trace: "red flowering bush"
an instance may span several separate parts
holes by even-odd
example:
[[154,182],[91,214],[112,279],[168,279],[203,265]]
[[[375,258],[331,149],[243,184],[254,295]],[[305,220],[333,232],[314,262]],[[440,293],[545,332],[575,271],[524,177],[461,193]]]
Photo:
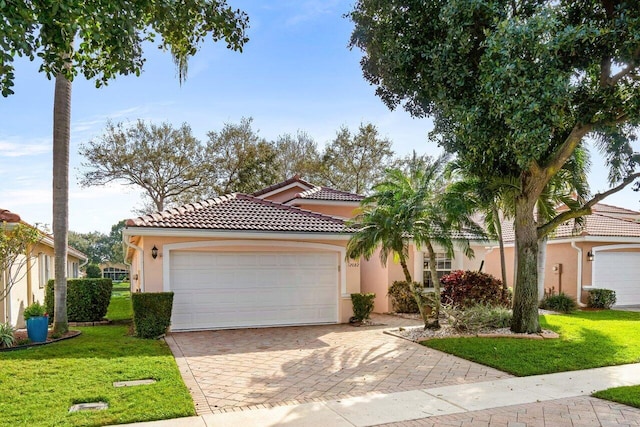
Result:
[[470,307],[478,304],[509,307],[510,303],[510,296],[508,291],[504,289],[501,281],[494,277],[488,274],[476,271],[467,271],[457,270],[448,275],[443,276],[440,280],[441,286],[441,300],[443,304],[450,304],[457,307]]

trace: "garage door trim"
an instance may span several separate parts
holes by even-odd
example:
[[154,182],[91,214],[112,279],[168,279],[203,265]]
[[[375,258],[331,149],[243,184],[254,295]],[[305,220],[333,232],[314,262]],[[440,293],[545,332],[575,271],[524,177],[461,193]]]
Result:
[[203,241],[174,243],[163,245],[163,290],[167,292],[172,290],[170,270],[171,252],[175,250],[185,250],[199,248],[221,248],[233,246],[245,246],[279,248],[277,249],[297,248],[335,252],[339,254],[339,263],[340,296],[344,298],[349,296],[346,287],[346,267],[344,263],[346,255],[346,249],[342,246],[319,243],[301,242],[292,242],[238,239],[238,240]]

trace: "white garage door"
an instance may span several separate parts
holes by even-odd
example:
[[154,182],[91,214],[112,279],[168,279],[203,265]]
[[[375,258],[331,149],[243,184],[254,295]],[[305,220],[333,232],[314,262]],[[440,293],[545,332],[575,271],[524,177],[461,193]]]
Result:
[[175,330],[209,329],[325,323],[336,323],[338,318],[338,257],[337,253],[316,252],[294,253],[272,252],[181,252],[171,252],[170,267],[170,288],[175,292],[171,328]]
[[596,287],[610,289],[616,291],[617,300],[616,305],[635,305],[640,304],[640,252],[597,252],[594,259],[593,272],[593,285]]

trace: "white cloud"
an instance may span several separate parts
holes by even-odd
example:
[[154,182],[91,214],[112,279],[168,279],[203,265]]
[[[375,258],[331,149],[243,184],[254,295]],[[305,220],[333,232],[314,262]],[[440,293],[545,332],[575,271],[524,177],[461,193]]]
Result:
[[50,140],[39,138],[32,139],[29,141],[22,141],[16,138],[14,139],[10,139],[0,140],[0,156],[13,158],[18,157],[39,155],[50,152],[52,145]]

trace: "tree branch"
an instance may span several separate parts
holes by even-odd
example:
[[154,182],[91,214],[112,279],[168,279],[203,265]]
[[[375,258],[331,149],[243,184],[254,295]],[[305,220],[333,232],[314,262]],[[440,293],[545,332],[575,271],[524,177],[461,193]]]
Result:
[[628,176],[618,185],[602,193],[598,193],[581,207],[577,209],[565,211],[561,213],[545,224],[538,227],[537,234],[539,239],[547,235],[563,223],[571,219],[590,214],[592,213],[592,208],[595,204],[609,196],[621,190],[631,183],[636,179],[640,177],[640,172],[637,172]]

